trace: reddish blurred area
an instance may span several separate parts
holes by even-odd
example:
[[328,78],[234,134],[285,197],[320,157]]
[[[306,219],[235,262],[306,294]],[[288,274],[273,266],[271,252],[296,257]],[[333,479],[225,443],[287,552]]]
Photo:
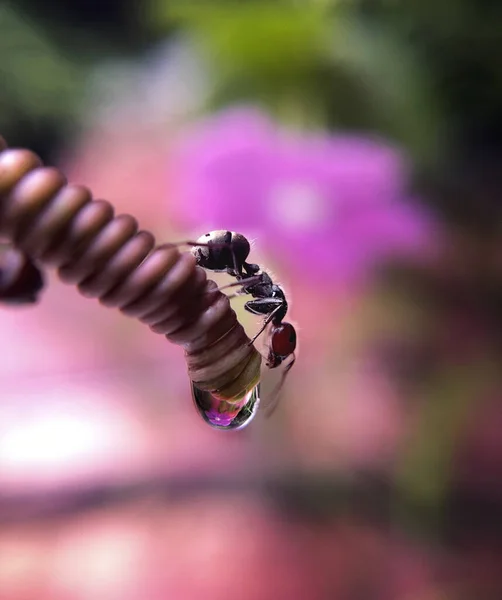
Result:
[[33,526],[4,531],[0,545],[4,558],[0,571],[3,597],[14,600],[33,597],[58,599],[117,598],[147,598],[154,600],[167,597],[224,599],[229,598],[325,598],[381,595],[390,598],[422,598],[435,582],[433,570],[419,553],[397,541],[356,523],[320,523],[287,521],[242,495],[227,495],[195,499],[179,505],[164,507],[153,501],[122,507],[111,512],[95,511],[75,519],[63,519]]

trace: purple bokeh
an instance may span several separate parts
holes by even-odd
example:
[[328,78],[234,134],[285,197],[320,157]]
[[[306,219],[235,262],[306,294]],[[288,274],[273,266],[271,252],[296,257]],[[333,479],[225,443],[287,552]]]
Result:
[[231,414],[219,412],[217,408],[213,408],[205,412],[205,413],[210,423],[214,425],[222,427],[226,427],[230,425],[235,418],[236,417],[236,413]]
[[375,139],[352,135],[303,134],[279,129],[276,124],[258,110],[243,108],[223,113],[188,134],[174,151],[171,174],[174,179],[178,201],[177,216],[183,225],[201,233],[215,229],[236,230],[256,240],[260,247],[281,257],[284,263],[303,271],[306,277],[336,284],[358,281],[369,273],[374,265],[394,256],[417,257],[428,253],[433,236],[431,219],[422,207],[409,201],[407,191],[408,167],[405,157],[390,144]]

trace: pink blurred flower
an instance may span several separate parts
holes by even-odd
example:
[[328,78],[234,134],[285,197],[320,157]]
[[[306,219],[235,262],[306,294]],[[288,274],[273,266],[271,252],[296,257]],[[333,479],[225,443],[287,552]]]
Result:
[[236,230],[259,238],[260,246],[282,255],[294,268],[306,270],[306,277],[337,283],[356,281],[365,276],[376,263],[396,255],[420,256],[427,252],[431,239],[431,223],[424,210],[406,201],[407,164],[399,151],[388,144],[374,139],[352,135],[303,135],[283,132],[263,114],[253,109],[236,109],[214,119],[183,140],[174,154],[169,176],[174,179],[179,202],[178,217],[183,224],[203,232],[213,229]]
[[89,131],[81,138],[72,155],[66,157],[61,167],[70,181],[83,184],[91,189],[95,198],[104,198],[113,204],[117,213],[131,213],[140,223],[142,228],[148,229],[161,238],[170,237],[169,218],[161,210],[162,188],[166,185],[165,170],[165,156],[168,151],[169,137],[165,131],[152,131],[144,128],[127,126],[120,129],[108,129],[101,127]]

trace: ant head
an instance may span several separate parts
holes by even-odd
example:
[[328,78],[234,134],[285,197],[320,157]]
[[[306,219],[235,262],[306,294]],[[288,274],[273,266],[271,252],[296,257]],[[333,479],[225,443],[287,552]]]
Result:
[[250,253],[251,248],[249,242],[245,236],[239,233],[231,232],[231,238],[229,244],[231,251],[232,256],[235,257],[237,264],[240,268],[244,265],[246,260]]
[[198,264],[202,267],[216,272],[220,271],[235,270],[242,273],[242,267],[250,252],[250,245],[247,239],[241,234],[225,230],[215,230],[200,237],[197,241],[200,245],[193,248],[192,252],[196,256]]
[[270,368],[274,368],[280,365],[284,359],[293,354],[296,348],[297,339],[296,330],[292,324],[285,322],[272,322],[272,323],[269,335],[270,341],[269,352],[267,364]]

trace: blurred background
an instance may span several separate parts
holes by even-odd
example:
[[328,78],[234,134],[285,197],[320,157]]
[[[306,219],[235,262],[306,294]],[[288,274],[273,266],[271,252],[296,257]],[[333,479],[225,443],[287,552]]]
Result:
[[[194,411],[182,350],[133,320],[83,298],[53,277],[37,308],[3,308],[0,313],[0,600],[256,599],[457,600],[502,598],[502,240],[500,160],[502,156],[502,4],[489,0],[371,0],[244,0],[52,1],[20,0],[0,3],[0,131],[11,146],[27,146],[123,212],[130,212],[162,242],[193,239],[212,229],[238,230],[253,240],[252,261],[264,266],[285,288],[299,339],[298,359],[287,380],[277,412],[268,420],[260,416],[239,433],[211,430]],[[250,335],[260,325],[238,299],[234,306]]]

